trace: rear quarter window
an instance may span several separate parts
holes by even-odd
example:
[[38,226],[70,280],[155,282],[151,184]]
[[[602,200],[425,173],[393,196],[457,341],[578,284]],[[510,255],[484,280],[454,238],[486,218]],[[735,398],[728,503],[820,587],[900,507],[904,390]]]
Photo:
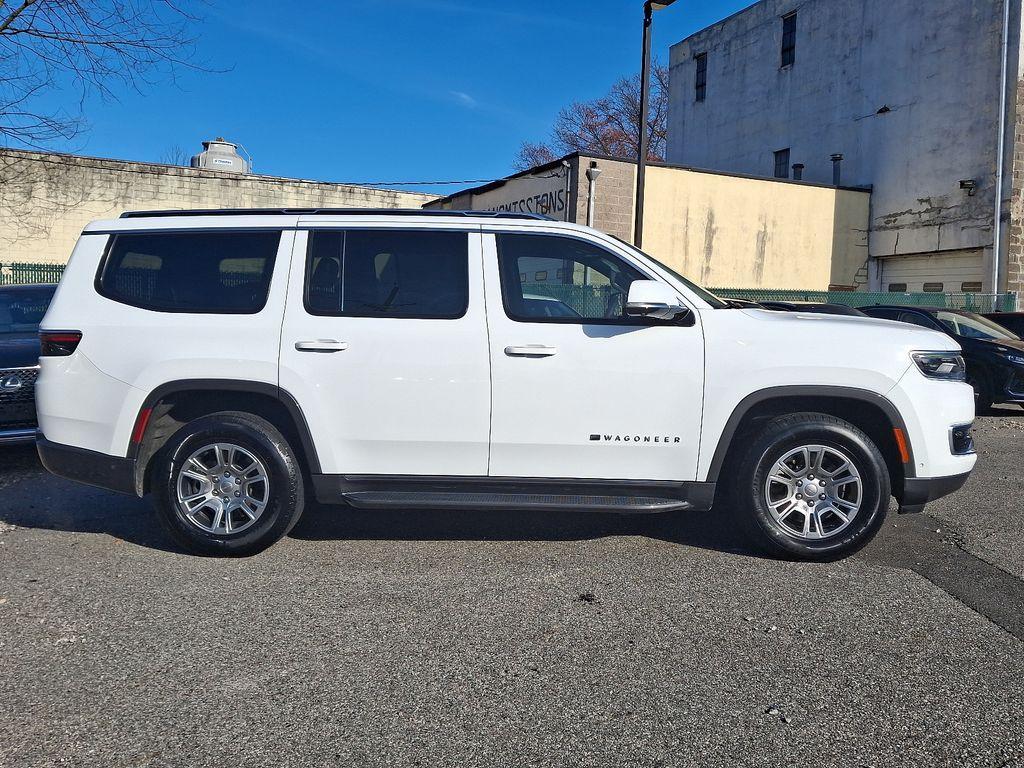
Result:
[[154,311],[214,314],[254,314],[262,310],[266,303],[281,235],[279,231],[225,232],[193,232],[122,234],[112,236],[97,279],[97,289],[100,294],[114,301]]

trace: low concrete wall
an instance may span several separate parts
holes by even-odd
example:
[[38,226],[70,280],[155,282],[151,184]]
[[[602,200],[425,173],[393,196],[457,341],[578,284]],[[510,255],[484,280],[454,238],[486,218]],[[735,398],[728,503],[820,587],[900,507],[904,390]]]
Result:
[[0,263],[21,262],[66,262],[83,227],[91,220],[113,218],[128,210],[273,207],[419,208],[435,196],[414,193],[276,177],[219,172],[183,167],[14,150],[0,150]]

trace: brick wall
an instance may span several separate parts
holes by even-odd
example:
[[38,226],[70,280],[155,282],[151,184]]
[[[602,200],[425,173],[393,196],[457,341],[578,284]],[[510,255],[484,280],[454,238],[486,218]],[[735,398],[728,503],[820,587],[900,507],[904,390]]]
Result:
[[65,262],[84,226],[92,220],[114,218],[126,210],[274,207],[418,208],[434,197],[422,194],[276,177],[219,172],[193,168],[14,150],[0,150],[0,263],[21,262]]

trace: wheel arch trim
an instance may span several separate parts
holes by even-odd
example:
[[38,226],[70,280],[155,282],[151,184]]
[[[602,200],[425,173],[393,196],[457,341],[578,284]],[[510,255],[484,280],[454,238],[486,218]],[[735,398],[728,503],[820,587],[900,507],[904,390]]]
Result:
[[896,406],[886,397],[876,392],[859,388],[830,385],[793,385],[768,388],[749,394],[734,408],[719,438],[709,466],[706,482],[716,482],[741,424],[748,414],[756,407],[772,400],[805,397],[821,397],[860,401],[880,408],[894,429],[900,429],[905,437],[910,461],[904,464],[905,477],[911,478],[916,476],[913,449],[905,421]]
[[[139,415],[147,409],[151,409],[169,396],[191,391],[214,391],[219,390],[268,396],[281,403],[291,418],[302,445],[310,473],[319,474],[321,470],[318,454],[304,412],[296,399],[291,393],[277,385],[265,382],[230,379],[184,379],[165,382],[152,390],[143,401],[139,409]],[[130,443],[125,457],[135,462],[139,457],[141,448],[145,440],[138,443]],[[140,488],[145,467],[137,466],[136,470],[138,487]]]

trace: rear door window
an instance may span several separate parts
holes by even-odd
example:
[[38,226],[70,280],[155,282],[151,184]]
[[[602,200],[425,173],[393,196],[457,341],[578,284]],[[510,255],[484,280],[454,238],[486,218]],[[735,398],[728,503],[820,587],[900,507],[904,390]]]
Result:
[[452,319],[462,317],[468,309],[468,236],[466,232],[395,230],[323,230],[311,232],[307,262],[305,306],[312,315],[387,318]]
[[115,301],[155,311],[213,314],[253,314],[262,310],[266,303],[280,239],[280,231],[225,232],[200,232],[121,234],[113,236],[97,282],[99,293]]

